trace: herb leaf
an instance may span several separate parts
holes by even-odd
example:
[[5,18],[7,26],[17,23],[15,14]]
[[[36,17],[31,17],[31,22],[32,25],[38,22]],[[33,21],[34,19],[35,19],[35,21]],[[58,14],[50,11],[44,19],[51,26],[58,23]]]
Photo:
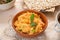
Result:
[[33,22],[34,18],[34,14],[33,13],[30,17],[31,22]]
[[37,25],[34,21],[33,23],[34,18],[34,14],[33,14],[30,16],[31,24],[30,24],[32,27]]
[[30,24],[32,27],[38,25],[34,22],[33,22]]
[[6,3],[13,1],[11,0],[6,0]]
[[35,33],[35,29],[33,29],[32,32]]

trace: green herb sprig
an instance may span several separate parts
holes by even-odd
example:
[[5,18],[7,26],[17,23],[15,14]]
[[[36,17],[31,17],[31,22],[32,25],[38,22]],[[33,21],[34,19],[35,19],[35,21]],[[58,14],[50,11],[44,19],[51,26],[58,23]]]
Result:
[[6,3],[8,3],[12,1],[13,0],[6,0]]
[[33,14],[30,16],[31,24],[30,24],[32,27],[37,25],[34,21],[33,23],[34,18],[34,14]]

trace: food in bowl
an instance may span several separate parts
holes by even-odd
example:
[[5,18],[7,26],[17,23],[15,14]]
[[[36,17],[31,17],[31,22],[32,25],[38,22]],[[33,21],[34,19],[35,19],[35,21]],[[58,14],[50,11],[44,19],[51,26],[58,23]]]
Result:
[[28,37],[34,37],[38,35],[39,34],[40,34],[45,31],[46,27],[47,29],[48,22],[46,17],[43,13],[35,11],[36,10],[24,10],[20,12],[15,15],[12,21],[12,26],[16,32],[19,36]]
[[31,35],[35,34],[33,33],[38,33],[43,31],[43,27],[45,24],[40,17],[40,14],[39,17],[36,13],[32,12],[29,12],[28,10],[28,12],[21,14],[23,15],[18,16],[18,17],[14,24],[16,26],[16,30],[20,32],[25,33]]
[[0,4],[5,4],[11,2],[13,0],[0,0]]
[[5,10],[9,9],[13,7],[16,0],[3,0],[5,1],[1,0],[0,3],[0,10]]

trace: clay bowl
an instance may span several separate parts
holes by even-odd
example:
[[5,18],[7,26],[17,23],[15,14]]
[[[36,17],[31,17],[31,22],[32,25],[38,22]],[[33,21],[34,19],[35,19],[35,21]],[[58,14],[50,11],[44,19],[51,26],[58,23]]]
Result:
[[[48,21],[46,17],[43,13],[33,10],[24,10],[20,12],[15,15],[12,21],[12,26],[13,28],[19,36],[31,38],[29,37],[37,37],[35,36],[40,35],[45,31],[46,27],[47,29]],[[43,28],[43,31],[39,33],[36,33],[32,35],[25,34],[21,32],[19,32],[15,29],[16,27],[15,25],[14,27],[14,22],[17,20],[18,16],[22,15],[23,13],[27,12],[27,11],[36,13],[36,14],[40,15],[41,18],[45,24]]]

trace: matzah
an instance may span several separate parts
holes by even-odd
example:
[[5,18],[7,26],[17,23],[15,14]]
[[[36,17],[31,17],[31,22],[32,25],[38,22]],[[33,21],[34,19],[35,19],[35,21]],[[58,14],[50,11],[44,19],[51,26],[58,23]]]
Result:
[[29,9],[34,9],[39,11],[43,9],[49,8],[60,5],[60,0],[23,0],[25,4],[26,4]]

